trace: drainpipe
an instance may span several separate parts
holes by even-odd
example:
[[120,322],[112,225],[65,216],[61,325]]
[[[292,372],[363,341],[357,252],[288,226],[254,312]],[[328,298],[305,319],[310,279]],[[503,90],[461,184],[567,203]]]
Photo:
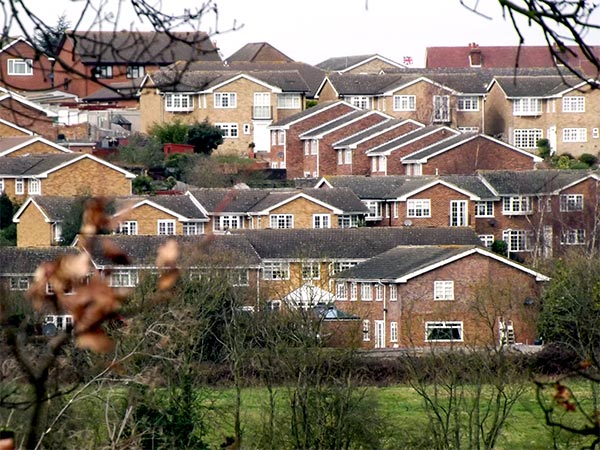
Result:
[[382,316],[384,324],[384,327],[383,331],[384,337],[383,348],[387,348],[387,305],[386,298],[385,285],[380,281],[378,281],[378,285],[382,286],[383,296],[383,307]]

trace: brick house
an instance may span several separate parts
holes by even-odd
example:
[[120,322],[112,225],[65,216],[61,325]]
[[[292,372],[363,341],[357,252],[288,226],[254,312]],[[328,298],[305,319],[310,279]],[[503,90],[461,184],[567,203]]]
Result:
[[57,140],[58,132],[58,128],[54,125],[58,118],[58,114],[43,107],[10,90],[0,87],[0,120],[2,120],[2,125],[3,133],[13,133],[15,129],[17,134],[7,134],[13,136],[22,134],[24,130],[36,133],[51,141]]
[[316,66],[326,72],[349,73],[366,74],[378,74],[384,72],[406,69],[406,66],[390,59],[377,54],[369,54],[365,55],[360,55],[333,57],[319,63]]
[[0,118],[0,137],[5,137],[28,136],[33,136],[35,133],[32,131],[25,128],[19,126],[7,120]]
[[13,217],[13,222],[17,224],[17,247],[49,247],[64,244],[62,232],[64,221],[73,214],[82,213],[76,207],[77,202],[82,202],[83,198],[71,197],[49,196],[34,196],[28,198],[18,210]]
[[12,201],[19,203],[24,202],[28,196],[37,195],[64,196],[98,195],[105,196],[131,195],[132,190],[131,181],[135,175],[101,159],[89,154],[68,153],[33,155],[12,158],[8,157],[0,158],[0,191],[6,192]]
[[37,49],[23,37],[18,37],[0,49],[0,81],[2,86],[9,90],[16,91],[28,91],[49,89],[53,87],[53,60],[45,54]]
[[271,132],[271,146],[270,157],[271,167],[286,169],[286,174],[289,179],[299,178],[303,177],[304,143],[299,139],[299,135],[318,126],[333,121],[358,109],[345,102],[339,101],[331,102],[320,102],[315,106],[275,122],[268,127]]
[[520,72],[510,76],[496,76],[490,84],[485,106],[485,133],[499,138],[518,148],[530,151],[536,151],[538,139],[547,138],[553,153],[567,153],[576,156],[586,153],[597,154],[599,150],[600,134],[598,124],[595,119],[600,113],[600,93],[578,78],[563,74],[544,75],[537,73]]
[[226,58],[227,63],[238,62],[240,61],[253,63],[268,62],[290,63],[295,61],[268,43],[266,42],[257,42],[255,43],[248,43]]
[[362,317],[362,343],[364,348],[423,347],[436,345],[493,346],[518,343],[533,344],[536,338],[536,319],[540,306],[541,282],[548,281],[548,277],[479,247],[455,245],[449,246],[433,245],[429,246],[399,246],[335,275],[336,307]]
[[40,136],[26,135],[21,136],[0,137],[0,157],[18,157],[30,155],[58,154],[65,153],[72,153],[72,151],[67,148],[48,140]]

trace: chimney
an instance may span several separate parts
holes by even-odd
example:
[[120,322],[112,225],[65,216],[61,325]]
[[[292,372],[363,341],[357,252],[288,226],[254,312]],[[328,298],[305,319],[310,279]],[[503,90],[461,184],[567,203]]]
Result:
[[482,65],[482,57],[481,50],[479,47],[479,45],[473,42],[474,43],[469,43],[469,62],[471,67],[481,67]]

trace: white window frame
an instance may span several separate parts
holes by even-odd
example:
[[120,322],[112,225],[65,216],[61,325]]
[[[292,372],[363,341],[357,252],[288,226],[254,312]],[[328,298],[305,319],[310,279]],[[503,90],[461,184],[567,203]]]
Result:
[[561,194],[559,202],[560,204],[560,212],[582,211],[584,207],[584,198],[582,194]]
[[526,252],[532,250],[533,232],[528,230],[504,230],[502,236],[507,245],[507,251],[511,253],[516,252]]
[[357,228],[359,224],[359,217],[356,215],[338,215],[338,228]]
[[485,235],[480,235],[478,236],[481,241],[483,246],[487,248],[491,248],[493,243],[495,240],[495,238],[493,234],[483,234]]
[[138,222],[136,221],[124,221],[119,224],[119,232],[120,234],[129,235],[137,235],[138,233]]
[[41,180],[40,180],[36,178],[32,178],[28,180],[28,194],[31,195],[41,195]]
[[363,202],[368,209],[369,209],[369,213],[366,215],[367,219],[371,219],[378,220],[382,218],[382,202],[375,200],[363,200]]
[[543,129],[514,129],[513,132],[513,145],[519,148],[524,149],[536,149],[538,141],[543,138]]
[[262,265],[263,267],[263,280],[269,280],[273,281],[284,280],[290,280],[290,266],[288,262],[276,261],[264,261]]
[[116,269],[111,272],[110,277],[109,285],[112,287],[135,287],[138,282],[138,271],[134,269]]
[[220,216],[214,216],[213,221],[213,231],[226,231],[230,229],[243,229],[243,221],[241,216],[231,215],[222,215]]
[[5,188],[5,183],[4,179],[0,178],[0,194],[4,192]]
[[277,109],[301,109],[301,95],[299,94],[281,93],[283,94],[278,94],[277,99]]
[[457,99],[457,111],[479,111],[479,98],[476,96],[459,96]]
[[113,77],[113,69],[111,65],[98,65],[93,68],[93,76],[98,79],[112,79]]
[[126,78],[131,79],[142,78],[145,74],[145,70],[143,65],[127,65],[126,70]]
[[561,236],[561,245],[583,245],[586,243],[585,234],[585,229],[568,229],[562,231]]
[[475,201],[475,217],[480,218],[487,218],[494,217],[494,201],[488,200],[483,201]]
[[182,226],[183,235],[199,235],[204,234],[204,223],[200,222],[184,222],[183,221]]
[[433,122],[437,123],[444,122],[450,122],[451,118],[450,109],[450,95],[433,95]]
[[329,214],[313,214],[313,228],[316,229],[331,228],[331,215]]
[[350,301],[357,301],[358,297],[358,286],[356,282],[352,282],[351,284],[350,282]]
[[[429,321],[425,323],[425,342],[461,342],[464,340],[463,323],[462,321]],[[450,330],[450,338],[444,339],[435,338],[431,338],[431,332],[436,329],[445,329]],[[451,330],[458,330],[458,338],[454,338],[451,336],[455,333]]]
[[361,283],[361,301],[372,301],[373,298],[373,294],[372,283]]
[[319,140],[315,139],[310,139],[310,143],[309,145],[310,151],[310,155],[316,155],[318,154]]
[[231,281],[232,285],[236,287],[241,286],[249,286],[249,275],[247,269],[242,268],[240,269],[232,269],[228,272],[228,276]]
[[347,300],[347,283],[342,281],[343,282],[337,281],[335,284],[336,300],[340,300],[344,301]]
[[389,287],[389,300],[392,301],[397,301],[398,299],[398,286],[395,284],[390,284]]
[[30,285],[30,278],[27,276],[11,276],[9,282],[9,289],[12,291],[25,291],[29,289]]
[[237,123],[215,123],[215,126],[220,129],[222,133],[222,137],[225,139],[235,139],[239,138],[239,127]]
[[562,98],[562,112],[567,113],[578,113],[585,112],[585,96],[566,96]]
[[587,142],[587,128],[563,128],[562,132],[562,139],[564,143]]
[[530,97],[524,97],[524,98],[513,99],[513,116],[536,116],[541,115],[542,111],[542,99],[538,98]]
[[320,261],[303,261],[302,263],[301,272],[302,276],[302,280],[320,280]]
[[592,138],[596,139],[600,137],[600,132],[599,128],[593,128],[592,131]]
[[24,195],[25,183],[23,178],[18,178],[16,179],[15,180],[15,194],[18,195]]
[[393,95],[393,111],[416,111],[416,95]]
[[502,197],[502,215],[525,215],[533,213],[533,196],[508,196],[506,197]]
[[54,244],[58,244],[62,242],[62,227],[60,223],[56,222],[53,222],[51,226],[52,243]]
[[213,97],[214,99],[214,109],[233,109],[237,108],[237,93],[233,92],[215,92]]
[[8,75],[15,76],[33,76],[33,59],[27,59],[15,58],[13,59],[7,59],[7,71]]
[[290,229],[294,228],[294,214],[273,214],[269,216],[269,223],[271,229]]
[[194,107],[194,97],[190,94],[171,93],[169,94],[165,94],[165,111],[172,112],[186,112],[193,111]]
[[362,323],[363,324],[362,328],[363,336],[363,341],[366,342],[370,341],[370,320],[368,319],[364,319]]
[[348,103],[349,103],[358,108],[363,110],[367,110],[371,108],[371,97],[367,96],[352,96],[348,99]]
[[473,126],[465,126],[461,127],[457,127],[460,132],[467,133],[479,133],[479,127]]
[[435,280],[434,283],[434,301],[450,301],[455,299],[454,288],[454,281],[450,280]]
[[407,206],[407,218],[431,218],[431,199],[409,199],[406,204]]
[[390,322],[390,342],[395,343],[399,342],[398,341],[398,322]]
[[157,222],[157,235],[176,235],[176,220],[170,219],[158,219]]
[[378,283],[376,284],[375,285],[375,300],[378,301],[383,301],[384,299],[385,292],[383,284]]
[[332,263],[331,262],[329,273],[330,271],[330,275],[334,275],[350,268],[354,267],[357,263],[358,262],[352,261],[336,261]]

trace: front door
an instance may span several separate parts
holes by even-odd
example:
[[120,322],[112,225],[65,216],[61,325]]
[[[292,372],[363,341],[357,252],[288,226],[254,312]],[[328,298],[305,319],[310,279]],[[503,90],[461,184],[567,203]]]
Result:
[[375,320],[375,348],[384,348],[386,347],[385,338],[385,322],[382,320]]
[[468,212],[467,201],[461,200],[451,201],[450,222],[450,226],[468,226]]

